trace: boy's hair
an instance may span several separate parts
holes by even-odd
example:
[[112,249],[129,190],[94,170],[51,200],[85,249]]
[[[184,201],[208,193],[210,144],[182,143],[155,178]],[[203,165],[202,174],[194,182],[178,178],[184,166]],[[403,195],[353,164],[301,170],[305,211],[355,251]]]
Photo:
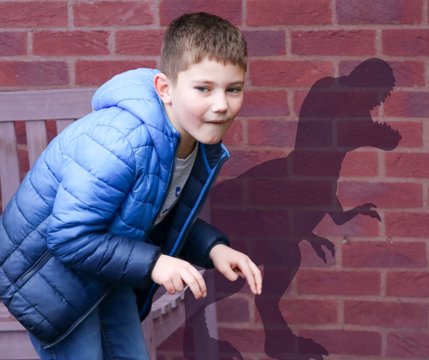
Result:
[[161,71],[164,73],[175,83],[179,72],[187,69],[193,64],[200,63],[205,57],[223,63],[230,63],[240,66],[245,72],[247,69],[247,45],[244,37],[238,29],[228,21],[215,15],[201,12],[197,13],[184,14],[171,22],[165,34],[161,52]]

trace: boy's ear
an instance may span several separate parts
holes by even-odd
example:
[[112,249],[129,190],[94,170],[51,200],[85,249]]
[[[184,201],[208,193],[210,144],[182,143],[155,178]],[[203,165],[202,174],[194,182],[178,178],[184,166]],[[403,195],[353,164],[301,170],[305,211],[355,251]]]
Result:
[[161,73],[157,73],[154,77],[153,84],[154,82],[154,87],[158,95],[162,100],[164,104],[171,104],[171,84],[168,78],[165,74]]

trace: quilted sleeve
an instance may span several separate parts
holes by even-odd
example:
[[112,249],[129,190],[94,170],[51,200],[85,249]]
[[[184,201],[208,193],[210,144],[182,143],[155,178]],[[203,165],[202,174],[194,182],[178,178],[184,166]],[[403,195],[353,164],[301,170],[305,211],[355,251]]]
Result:
[[192,228],[181,251],[180,256],[185,260],[190,262],[195,265],[207,268],[213,268],[214,265],[209,257],[210,250],[217,244],[224,244],[229,246],[229,240],[225,234],[213,226],[198,218],[192,227]]
[[132,147],[120,132],[111,127],[101,126],[94,131],[80,135],[63,147],[63,161],[60,183],[53,207],[47,238],[48,247],[54,256],[73,270],[111,282],[122,282],[134,287],[143,287],[149,282],[152,269],[160,254],[159,248],[143,239],[134,239],[110,234],[106,231],[135,181],[136,176],[135,161]]

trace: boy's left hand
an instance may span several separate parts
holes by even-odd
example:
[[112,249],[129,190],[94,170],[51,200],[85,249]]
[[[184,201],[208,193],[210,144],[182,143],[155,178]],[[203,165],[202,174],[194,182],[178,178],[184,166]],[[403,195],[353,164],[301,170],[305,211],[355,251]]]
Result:
[[223,244],[218,244],[213,247],[210,252],[209,255],[216,269],[224,275],[228,279],[231,281],[237,280],[239,276],[246,279],[253,294],[261,294],[262,288],[262,276],[258,267],[252,262],[248,256]]

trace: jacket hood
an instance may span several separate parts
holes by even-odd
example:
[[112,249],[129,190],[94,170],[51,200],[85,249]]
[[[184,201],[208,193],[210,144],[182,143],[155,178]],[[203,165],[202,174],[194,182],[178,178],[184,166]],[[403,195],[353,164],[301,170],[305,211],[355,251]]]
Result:
[[92,107],[94,111],[115,106],[119,107],[131,113],[147,124],[167,134],[177,134],[177,131],[172,126],[164,109],[162,101],[158,96],[154,88],[153,83],[154,76],[160,71],[155,69],[141,68],[125,72],[115,76],[97,89],[92,99]]

